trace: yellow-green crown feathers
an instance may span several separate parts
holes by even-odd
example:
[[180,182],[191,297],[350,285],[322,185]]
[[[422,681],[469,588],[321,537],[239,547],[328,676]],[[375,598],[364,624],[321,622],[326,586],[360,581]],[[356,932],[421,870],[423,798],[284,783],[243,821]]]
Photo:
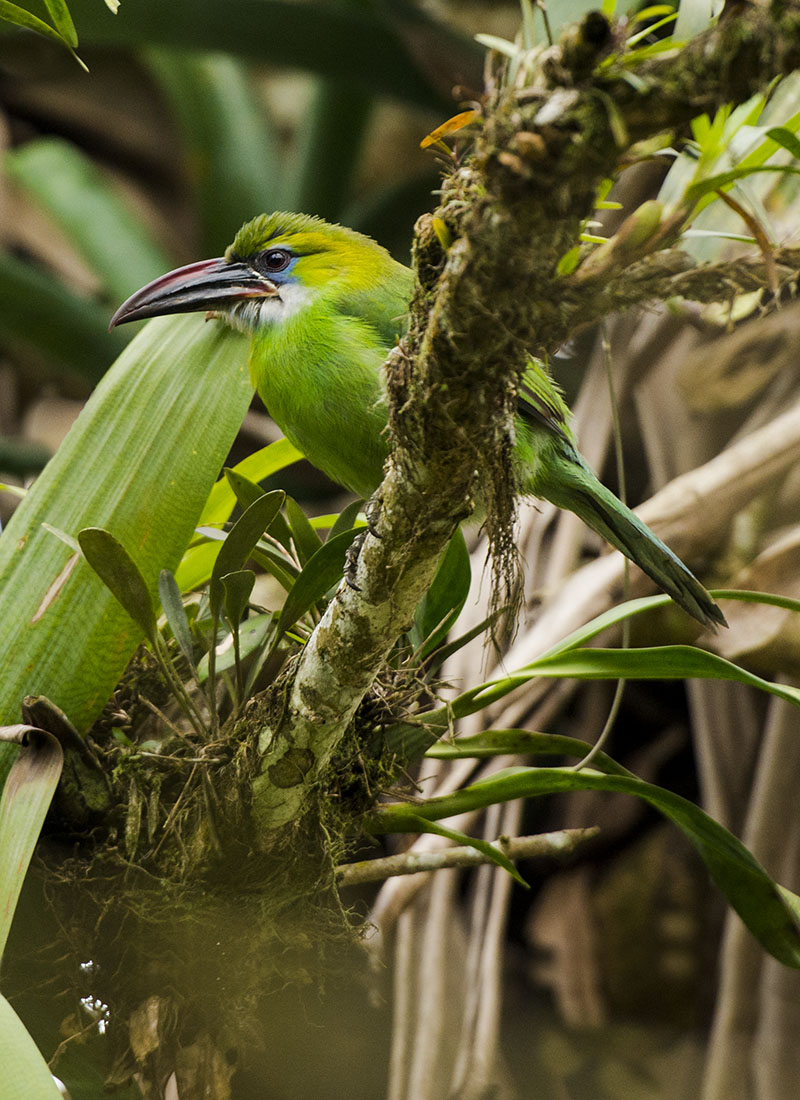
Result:
[[340,225],[329,223],[316,216],[286,212],[275,212],[257,216],[240,229],[225,254],[227,260],[246,260],[267,249],[284,247],[289,249],[299,258],[294,274],[305,286],[319,288],[333,281],[356,292],[372,287],[399,267],[384,248],[367,236]]

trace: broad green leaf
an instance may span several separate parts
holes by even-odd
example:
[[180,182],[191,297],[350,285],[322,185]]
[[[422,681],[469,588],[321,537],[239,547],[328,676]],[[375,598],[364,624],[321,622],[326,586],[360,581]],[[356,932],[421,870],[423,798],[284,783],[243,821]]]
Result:
[[165,569],[160,572],[158,582],[158,589],[162,608],[168,624],[181,650],[188,660],[194,666],[194,648],[192,636],[180,591],[174,575],[171,571]]
[[56,1084],[43,1056],[23,1024],[6,999],[0,994],[0,1064],[3,1068],[0,1086],[0,1100],[62,1100],[62,1093]]
[[90,157],[68,141],[58,138],[42,138],[24,144],[6,155],[3,162],[15,182],[46,211],[101,280],[109,300],[118,303],[142,286],[175,265],[152,237],[141,220],[118,194]]
[[289,527],[297,554],[301,564],[305,565],[308,561],[320,548],[322,541],[299,506],[291,497],[287,496],[284,506]]
[[730,833],[692,803],[673,793],[629,775],[605,775],[588,768],[577,772],[570,769],[521,767],[511,769],[447,796],[412,804],[393,804],[373,813],[367,822],[367,831],[374,833],[417,831],[410,819],[438,820],[491,805],[541,795],[588,789],[630,794],[647,802],[678,826],[696,848],[718,886],[749,929],[767,951],[787,966],[800,967],[800,928],[795,917],[797,902],[788,906],[785,896],[747,849]]
[[212,614],[216,618],[222,603],[223,589],[221,578],[225,575],[239,570],[250,556],[257,542],[269,527],[282,506],[285,498],[283,490],[277,490],[262,496],[247,508],[228,533],[216,559],[212,570],[209,594]]
[[150,593],[155,594],[160,570],[175,568],[196,525],[201,508],[240,425],[250,400],[245,338],[225,327],[205,324],[199,316],[154,319],[144,327],[96,389],[59,450],[14,513],[0,539],[0,618],[5,626],[0,641],[0,722],[16,722],[24,694],[45,694],[63,709],[79,731],[84,731],[105,704],[142,635],[91,568],[41,526],[44,521],[72,535],[87,527],[103,527],[133,551]]
[[280,616],[279,631],[282,633],[289,629],[319,600],[341,579],[347,550],[358,533],[356,529],[352,529],[327,540],[309,560],[290,590]]
[[154,607],[147,584],[134,560],[119,540],[102,528],[92,527],[79,531],[78,540],[83,556],[129,615],[138,625],[149,641],[153,642],[157,627]]
[[[56,738],[31,725],[0,726],[0,738],[7,758],[15,757],[0,795],[0,959],[3,953],[23,882],[48,809],[60,777],[63,763],[62,749]],[[0,1059],[0,1065],[5,1070],[5,1063]]]
[[[286,439],[281,439],[250,455],[233,468],[233,472],[241,475],[256,483],[265,479],[303,458],[302,454]],[[236,496],[227,477],[223,476],[214,484],[198,523],[206,525],[222,524],[228,521],[236,504]]]

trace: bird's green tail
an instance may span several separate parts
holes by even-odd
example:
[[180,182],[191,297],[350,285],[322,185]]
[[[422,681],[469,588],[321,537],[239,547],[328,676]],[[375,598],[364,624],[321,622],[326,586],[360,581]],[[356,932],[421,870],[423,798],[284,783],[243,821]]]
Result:
[[706,590],[675,554],[628,508],[609,490],[602,485],[580,455],[570,447],[570,455],[560,455],[539,472],[534,492],[559,507],[572,511],[640,568],[667,594],[686,611],[705,626],[727,625],[723,614]]

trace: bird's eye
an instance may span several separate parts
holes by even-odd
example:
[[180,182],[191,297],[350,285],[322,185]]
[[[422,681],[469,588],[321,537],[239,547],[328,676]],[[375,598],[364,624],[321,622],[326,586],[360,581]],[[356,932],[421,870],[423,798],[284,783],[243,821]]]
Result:
[[285,269],[289,264],[292,258],[291,253],[284,249],[269,249],[259,254],[255,260],[255,265],[262,273],[267,274],[279,272]]

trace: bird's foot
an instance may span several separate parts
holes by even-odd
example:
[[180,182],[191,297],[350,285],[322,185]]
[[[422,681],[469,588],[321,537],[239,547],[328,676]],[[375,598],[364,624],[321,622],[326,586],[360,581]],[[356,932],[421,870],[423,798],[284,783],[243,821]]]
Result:
[[383,499],[381,495],[376,493],[365,503],[364,512],[368,531],[374,537],[378,539],[382,538],[376,527],[381,517],[383,506]]
[[345,552],[345,560],[344,564],[343,577],[346,583],[353,591],[360,592],[360,586],[355,583],[355,579],[360,552],[368,532],[368,528],[357,534]]

